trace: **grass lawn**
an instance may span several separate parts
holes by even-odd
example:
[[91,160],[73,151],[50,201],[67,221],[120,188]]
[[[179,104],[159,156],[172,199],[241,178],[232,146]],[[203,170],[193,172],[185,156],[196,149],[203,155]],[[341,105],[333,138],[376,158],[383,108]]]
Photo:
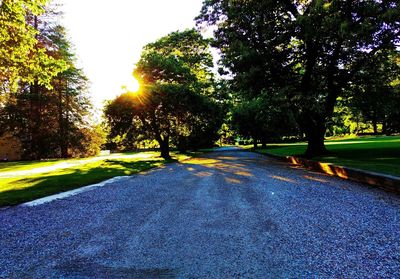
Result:
[[[379,137],[370,137],[354,138],[342,140],[326,140],[326,148],[333,154],[325,157],[319,157],[311,158],[314,160],[344,166],[371,171],[400,176],[400,136],[392,136],[388,137],[383,136]],[[266,149],[258,149],[257,152],[273,154],[280,156],[301,155],[305,152],[307,145],[306,143],[294,143],[290,144],[269,144]]]
[[[13,162],[0,164],[0,206],[6,206],[18,204],[61,192],[100,182],[113,177],[129,175],[152,168],[161,166],[169,162],[159,157],[157,152],[143,152],[141,153],[113,155],[109,156],[84,159],[60,160],[54,160],[43,162]],[[174,160],[183,160],[190,157],[188,155],[178,154],[172,154]],[[50,169],[56,166],[58,168],[47,172],[42,172],[42,170]],[[40,168],[41,172],[37,172]]]

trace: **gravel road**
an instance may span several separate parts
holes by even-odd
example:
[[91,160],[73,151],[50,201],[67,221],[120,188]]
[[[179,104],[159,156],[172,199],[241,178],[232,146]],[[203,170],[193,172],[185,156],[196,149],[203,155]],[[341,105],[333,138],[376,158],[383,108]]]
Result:
[[104,186],[63,199],[32,207],[22,206],[0,209],[0,278],[400,278],[400,196],[380,190],[292,167],[254,153],[226,149],[181,163],[175,163],[146,173],[124,178]]

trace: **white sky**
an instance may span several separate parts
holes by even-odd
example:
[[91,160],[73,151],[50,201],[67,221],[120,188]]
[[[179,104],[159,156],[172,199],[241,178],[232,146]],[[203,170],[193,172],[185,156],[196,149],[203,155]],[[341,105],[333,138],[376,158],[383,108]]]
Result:
[[63,23],[69,31],[69,35],[75,46],[77,55],[79,59],[79,66],[83,68],[91,83],[90,91],[94,105],[100,110],[105,99],[112,99],[123,91],[120,87],[129,83],[134,66],[140,56],[142,47],[173,31],[194,27],[194,19],[200,12],[202,0],[118,0],[111,1],[100,0],[59,0],[63,5],[64,18]]

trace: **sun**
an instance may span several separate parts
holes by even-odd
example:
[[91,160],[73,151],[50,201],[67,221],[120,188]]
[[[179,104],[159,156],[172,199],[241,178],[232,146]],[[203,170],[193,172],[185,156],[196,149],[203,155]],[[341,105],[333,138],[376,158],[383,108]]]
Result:
[[129,79],[124,86],[121,87],[127,92],[130,93],[136,93],[138,92],[140,88],[140,84],[138,80],[134,77],[133,77]]

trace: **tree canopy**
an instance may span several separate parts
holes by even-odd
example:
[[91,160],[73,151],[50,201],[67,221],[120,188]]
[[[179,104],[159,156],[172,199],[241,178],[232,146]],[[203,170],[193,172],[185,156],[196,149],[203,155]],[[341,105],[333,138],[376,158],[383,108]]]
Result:
[[44,33],[39,30],[39,21],[38,16],[45,12],[45,5],[49,2],[46,0],[2,0],[0,8],[0,94],[15,92],[19,82],[23,82],[31,84],[35,82],[39,84],[50,88],[50,84],[53,77],[67,68],[67,64],[62,59],[58,59],[48,53],[49,48],[45,45],[51,43],[51,40],[41,40],[39,37]]
[[218,104],[212,99],[214,79],[212,71],[212,56],[209,50],[209,42],[203,38],[199,32],[193,29],[180,32],[174,32],[144,47],[141,57],[134,70],[134,74],[141,84],[141,90],[137,93],[127,93],[120,96],[108,105],[104,111],[112,131],[138,133],[147,138],[155,140],[159,143],[162,157],[169,159],[169,146],[171,142],[182,150],[192,147],[190,143],[196,138],[196,148],[204,144],[211,144],[218,136],[217,132],[222,123],[222,117]]
[[1,51],[0,79],[2,99],[0,106],[0,121],[1,127],[0,136],[6,134],[14,136],[21,143],[23,151],[23,159],[37,159],[46,158],[96,155],[100,150],[102,142],[101,133],[88,123],[89,116],[91,112],[91,103],[87,94],[88,86],[88,80],[83,71],[76,66],[76,57],[64,27],[58,24],[59,14],[54,6],[49,5],[43,6],[48,2],[42,1],[3,1],[1,8],[2,18],[0,32],[8,32],[6,37],[0,37],[1,44],[5,44]]
[[286,96],[298,124],[305,134],[308,141],[307,156],[320,155],[325,153],[324,139],[327,123],[333,115],[337,98],[341,96],[345,97],[344,92],[358,80],[356,76],[366,62],[386,51],[398,52],[400,41],[400,9],[398,1],[353,0],[349,1],[334,0],[330,1],[315,0],[307,1],[241,0],[237,1],[221,0],[205,0],[198,20],[199,26],[208,25],[215,26],[215,44],[221,51],[221,63],[233,77],[233,83],[237,91],[250,98],[263,94],[280,94]]

